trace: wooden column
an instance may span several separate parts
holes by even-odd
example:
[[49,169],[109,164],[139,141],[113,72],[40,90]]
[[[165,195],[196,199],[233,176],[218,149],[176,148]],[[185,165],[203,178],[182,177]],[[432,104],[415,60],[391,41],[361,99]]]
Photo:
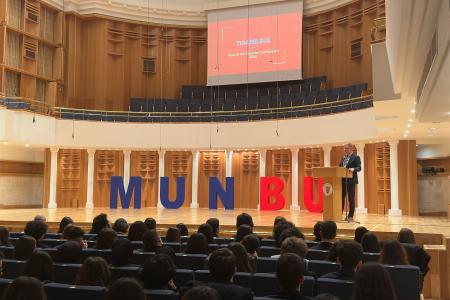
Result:
[[448,279],[447,256],[447,249],[445,245],[424,245],[424,248],[431,257],[429,265],[430,269],[425,278],[423,289],[423,294],[425,299],[448,299]]
[[398,145],[398,183],[399,187],[398,191],[399,195],[399,206],[403,214],[417,216],[418,214],[417,182],[417,170],[416,147],[416,140],[401,140]]

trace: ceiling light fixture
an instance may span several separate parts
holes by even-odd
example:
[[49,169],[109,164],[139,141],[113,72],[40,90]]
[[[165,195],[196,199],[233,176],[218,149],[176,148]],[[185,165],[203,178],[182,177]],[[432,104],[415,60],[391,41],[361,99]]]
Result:
[[3,142],[4,145],[8,145],[8,142],[4,141],[6,142]]
[[402,136],[406,138],[408,135],[406,133]]
[[416,113],[416,111],[417,110],[413,109],[412,108],[411,113]]
[[408,128],[412,128],[410,127],[413,125],[409,124],[407,126]]
[[408,121],[410,122],[413,122],[413,119],[411,118],[410,117]]
[[25,147],[30,147],[30,145],[29,144],[25,144]]

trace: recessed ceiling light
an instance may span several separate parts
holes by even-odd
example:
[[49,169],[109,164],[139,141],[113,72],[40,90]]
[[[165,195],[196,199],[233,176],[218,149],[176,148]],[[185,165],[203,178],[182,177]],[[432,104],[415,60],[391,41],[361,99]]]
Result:
[[408,128],[412,128],[410,127],[413,125],[409,124],[407,126]]
[[433,128],[429,128],[429,130],[433,130],[433,131],[438,129],[435,127],[431,127]]
[[449,115],[450,117],[450,111],[445,113],[447,114],[445,115]]
[[411,118],[410,117],[408,121],[410,122],[413,122],[413,119]]
[[409,134],[409,130],[405,130],[405,134]]
[[408,135],[406,133],[402,136],[404,137],[407,137]]
[[25,144],[25,147],[30,147],[30,145],[29,144]]
[[4,141],[6,142],[3,142],[4,145],[8,145],[8,142]]
[[413,109],[412,108],[411,113],[415,113],[416,111],[417,110]]

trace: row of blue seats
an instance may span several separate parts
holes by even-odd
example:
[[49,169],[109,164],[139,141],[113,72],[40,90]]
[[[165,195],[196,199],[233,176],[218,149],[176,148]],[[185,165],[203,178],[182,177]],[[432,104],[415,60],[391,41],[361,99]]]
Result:
[[4,105],[7,109],[20,110],[30,110],[31,108],[31,104],[27,102],[15,99],[10,99],[6,98],[4,99],[0,99],[0,105]]

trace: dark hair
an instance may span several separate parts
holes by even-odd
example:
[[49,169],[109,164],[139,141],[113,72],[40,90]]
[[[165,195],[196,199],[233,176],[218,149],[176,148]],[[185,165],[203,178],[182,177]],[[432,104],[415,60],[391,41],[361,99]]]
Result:
[[13,281],[5,290],[1,299],[4,300],[47,300],[46,294],[43,287],[41,282],[37,279],[33,277],[25,276],[20,276]]
[[253,234],[253,231],[251,226],[244,224],[239,226],[236,233],[235,240],[236,242],[240,242],[244,237],[250,234]]
[[305,238],[302,232],[295,227],[290,227],[292,228],[288,228],[282,231],[278,239],[277,244],[281,245],[280,246],[280,248],[282,244],[285,239],[291,237],[296,237],[304,240]]
[[227,248],[231,250],[233,253],[235,257],[236,261],[236,271],[238,272],[242,272],[253,273],[253,271],[250,264],[249,257],[245,248],[241,243],[235,242],[233,242],[228,244]]
[[179,243],[181,240],[180,235],[180,231],[178,228],[174,227],[169,227],[166,234],[166,242],[175,242]]
[[254,226],[254,224],[252,218],[249,214],[245,213],[242,213],[238,215],[236,219],[236,228],[238,228],[242,225],[247,225],[251,227],[252,229]]
[[149,218],[146,218],[144,222],[147,227],[148,230],[156,230],[156,226],[157,224],[155,219],[151,217],[147,217]]
[[147,225],[143,222],[141,221],[138,221],[134,222],[130,225],[128,233],[128,239],[131,241],[142,241],[143,235],[148,229]]
[[168,256],[172,261],[175,265],[176,261],[176,255],[175,251],[172,247],[166,246],[162,246],[162,247],[156,250],[155,254],[164,255]]
[[56,252],[54,258],[55,258],[55,262],[62,263],[79,263],[81,258],[82,250],[81,244],[79,242],[73,241],[68,241],[56,247]]
[[308,251],[308,247],[304,241],[303,239],[292,236],[284,240],[281,246],[281,252],[282,254],[287,253],[293,253],[298,255],[303,258],[305,258]]
[[29,221],[28,223],[27,221],[24,231],[25,235],[31,236],[32,237],[37,241],[39,241],[44,235],[47,231],[49,226],[45,223],[41,221]]
[[316,242],[320,242],[321,240],[321,231],[322,223],[323,222],[319,221],[315,223],[313,230],[313,234],[315,237],[314,241]]
[[114,242],[112,246],[112,265],[117,266],[124,266],[130,263],[132,257],[133,251],[133,247],[131,241],[125,238],[117,238]]
[[81,239],[83,238],[85,233],[83,229],[77,226],[71,225],[67,225],[64,230],[63,233],[63,238],[70,240]]
[[214,237],[218,237],[219,230],[220,226],[219,219],[215,218],[210,218],[205,222],[208,224],[212,227],[213,231],[213,233]]
[[67,216],[66,216],[62,218],[59,224],[58,234],[59,233],[63,233],[63,232],[67,225],[73,224],[74,223],[73,219]]
[[317,295],[312,299],[315,300],[340,300],[339,298],[334,296],[334,295],[327,293],[323,293],[318,295]]
[[207,286],[197,286],[188,290],[181,298],[181,300],[206,300],[204,299],[213,300],[221,300],[221,298],[218,292],[214,289]]
[[363,252],[362,247],[358,242],[347,240],[345,240],[338,244],[337,249],[337,255],[342,268],[351,269],[355,269],[356,267],[362,260]]
[[52,281],[54,276],[53,275],[53,260],[47,252],[41,251],[34,251],[31,255],[26,263],[24,273],[27,276],[31,276],[37,279],[42,282],[47,281]]
[[369,262],[362,265],[356,273],[355,280],[353,288],[353,300],[377,300],[381,299],[386,300],[396,300],[396,296],[394,290],[389,274],[385,268],[381,265],[376,263]]
[[183,236],[187,236],[189,235],[187,226],[183,223],[179,223],[175,226],[180,230],[180,235]]
[[193,233],[189,238],[186,248],[184,252],[187,254],[208,254],[209,252],[208,243],[206,238],[204,234],[200,233]]
[[116,220],[113,225],[112,228],[115,232],[120,233],[126,234],[129,226],[127,221],[123,218],[120,218]]
[[283,216],[278,216],[274,218],[273,228],[274,227],[278,224],[278,223],[287,221],[285,217]]
[[253,254],[257,251],[260,246],[260,241],[258,237],[253,234],[249,234],[244,237],[241,242],[244,246],[249,254]]
[[100,250],[107,249],[111,249],[114,242],[117,237],[117,233],[113,230],[109,228],[104,228],[98,233],[96,243],[96,249]]
[[360,226],[356,228],[354,234],[354,241],[361,243],[363,235],[368,232],[367,228],[363,226]]
[[378,239],[376,235],[369,231],[362,236],[361,244],[364,252],[379,253],[380,251],[380,247]]
[[98,234],[102,229],[106,228],[110,228],[109,222],[107,218],[107,215],[103,213],[102,213],[98,215],[93,219],[91,230],[90,233],[93,234]]
[[84,262],[79,270],[77,274],[76,283],[78,285],[101,286],[108,286],[111,279],[111,274],[107,263],[104,258],[96,256],[89,256]]
[[403,246],[398,241],[394,240],[390,241],[386,241],[383,243],[383,247],[380,254],[380,263],[390,265],[408,265],[408,257],[406,252]]
[[281,246],[280,236],[283,231],[287,229],[294,228],[295,228],[295,226],[292,222],[288,221],[280,221],[275,227],[273,233],[273,238],[275,241],[276,246],[279,247]]
[[400,243],[403,243],[416,244],[415,236],[414,235],[413,231],[407,228],[402,228],[399,232],[397,239]]
[[106,294],[105,300],[121,300],[125,299],[130,300],[146,300],[146,297],[144,293],[143,289],[140,283],[136,279],[124,277],[118,279],[111,285]]
[[283,291],[293,291],[297,289],[302,282],[305,270],[303,258],[295,254],[289,253],[281,254],[278,260],[276,269],[276,273],[277,279]]
[[11,242],[9,240],[9,232],[7,228],[3,226],[0,226],[0,246],[11,246]]
[[162,245],[161,240],[156,230],[148,230],[142,235],[143,247],[144,251],[149,252],[154,252],[159,249]]
[[214,234],[213,229],[209,224],[205,223],[200,225],[197,232],[199,233],[203,233],[207,239],[208,243],[208,244],[212,244],[214,241]]
[[342,243],[342,240],[339,240],[332,244],[332,245],[330,249],[329,250],[328,254],[326,258],[327,261],[333,262],[337,262],[337,259],[338,255],[337,250],[338,246]]
[[236,260],[235,256],[232,251],[226,248],[221,248],[212,252],[209,258],[209,268],[210,274],[215,281],[222,282],[230,282],[234,275],[236,271]]
[[337,229],[336,223],[333,221],[324,221],[321,225],[321,238],[324,239],[332,240],[333,239],[336,237]]
[[141,279],[146,289],[167,289],[169,283],[174,277],[176,268],[173,262],[168,255],[158,254],[146,260],[143,266],[141,274]]
[[24,236],[19,237],[15,245],[14,250],[14,259],[19,260],[28,260],[32,253],[35,251],[36,247],[36,241],[33,237],[26,235],[22,235]]

